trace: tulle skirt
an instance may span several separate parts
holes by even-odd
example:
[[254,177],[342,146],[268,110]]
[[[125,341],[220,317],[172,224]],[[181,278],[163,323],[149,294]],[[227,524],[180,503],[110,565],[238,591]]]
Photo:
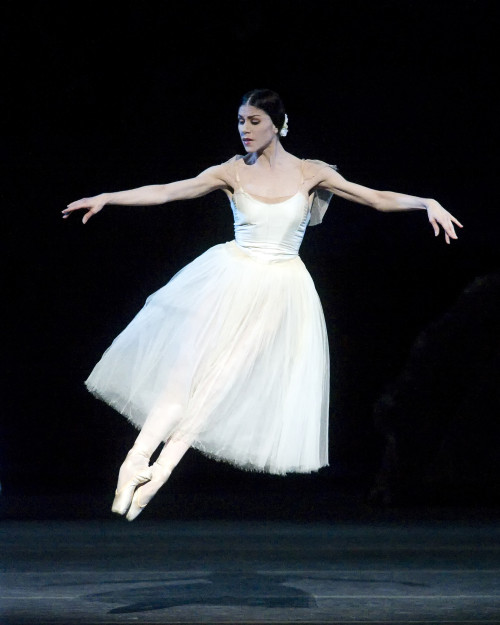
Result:
[[247,469],[279,474],[314,471],[328,464],[329,354],[323,311],[311,278],[299,256],[290,260],[267,262],[255,259],[233,241],[212,247],[180,271],[163,287],[149,297],[144,307],[109,347],[86,381],[88,390],[124,415],[138,428],[157,423],[163,439],[183,440],[205,454]]

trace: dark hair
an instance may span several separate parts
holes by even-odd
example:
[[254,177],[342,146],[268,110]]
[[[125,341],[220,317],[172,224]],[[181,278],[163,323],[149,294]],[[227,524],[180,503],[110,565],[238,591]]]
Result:
[[251,105],[263,110],[267,113],[278,130],[279,132],[282,128],[285,121],[285,110],[284,105],[279,95],[274,91],[267,89],[255,89],[248,92],[242,97],[241,105]]

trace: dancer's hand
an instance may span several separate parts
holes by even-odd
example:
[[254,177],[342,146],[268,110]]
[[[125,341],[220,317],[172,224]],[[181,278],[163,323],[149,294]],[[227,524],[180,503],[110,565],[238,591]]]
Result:
[[87,211],[83,216],[82,223],[86,224],[89,219],[103,208],[106,203],[106,199],[104,195],[100,195],[92,197],[80,199],[67,205],[67,208],[62,211],[63,219],[69,217],[73,211],[84,209]]
[[435,236],[438,236],[440,232],[439,225],[443,228],[445,236],[446,243],[449,244],[451,239],[456,239],[458,238],[455,231],[454,224],[461,228],[464,226],[452,215],[446,210],[435,200],[429,200],[428,205],[427,212],[429,220],[434,230]]

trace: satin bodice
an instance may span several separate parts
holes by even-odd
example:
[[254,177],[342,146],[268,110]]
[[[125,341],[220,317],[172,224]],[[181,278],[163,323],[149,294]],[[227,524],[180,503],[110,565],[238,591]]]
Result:
[[261,201],[240,189],[233,194],[231,203],[234,219],[235,240],[238,246],[250,255],[265,262],[288,260],[297,257],[310,217],[310,213],[307,199],[303,193],[299,192],[289,198],[279,202],[269,203]]

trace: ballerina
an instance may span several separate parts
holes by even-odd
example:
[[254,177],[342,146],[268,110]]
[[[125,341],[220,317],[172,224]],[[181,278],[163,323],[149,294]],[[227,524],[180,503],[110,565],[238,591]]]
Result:
[[[316,471],[328,464],[329,354],[324,316],[314,283],[297,253],[308,225],[319,225],[333,194],[380,211],[425,210],[436,237],[443,228],[446,244],[457,238],[455,227],[463,225],[435,200],[388,191],[378,191],[346,180],[333,166],[321,161],[300,159],[285,150],[280,140],[288,133],[288,120],[280,95],[264,88],[245,93],[238,111],[238,129],[245,153],[209,168],[193,178],[117,192],[104,193],[72,202],[62,211],[64,219],[82,209],[84,225],[107,205],[155,205],[197,198],[221,189],[228,197],[234,216],[235,240],[212,247],[176,274],[167,284],[149,297],[144,307],[110,345],[85,382],[88,390],[127,417],[140,432],[121,466],[112,511],[133,521],[159,491],[190,446],[210,456],[245,469],[279,474]],[[155,463],[150,464],[150,457],[161,447]]]

